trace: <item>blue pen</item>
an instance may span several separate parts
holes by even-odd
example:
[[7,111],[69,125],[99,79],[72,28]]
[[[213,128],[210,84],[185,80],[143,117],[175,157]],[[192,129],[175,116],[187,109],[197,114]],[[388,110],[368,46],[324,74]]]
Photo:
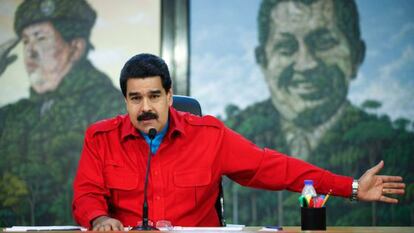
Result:
[[274,229],[275,230],[279,230],[277,231],[283,230],[283,227],[279,226],[265,226],[265,228]]

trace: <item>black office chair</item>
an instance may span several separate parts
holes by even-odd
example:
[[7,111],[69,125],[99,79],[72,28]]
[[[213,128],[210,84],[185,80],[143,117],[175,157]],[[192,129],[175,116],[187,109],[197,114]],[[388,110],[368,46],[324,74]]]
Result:
[[[173,95],[173,106],[176,110],[191,113],[195,115],[202,116],[202,112],[201,107],[198,101],[192,97],[186,96],[177,95]],[[219,219],[220,225],[222,226],[226,226],[226,224],[224,212],[224,200],[223,189],[221,180],[220,179],[219,188],[219,194],[216,201],[215,206]]]

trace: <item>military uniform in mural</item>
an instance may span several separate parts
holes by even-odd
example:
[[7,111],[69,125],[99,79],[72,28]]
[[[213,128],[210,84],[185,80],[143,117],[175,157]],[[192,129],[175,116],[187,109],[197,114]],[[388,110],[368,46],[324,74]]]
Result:
[[[20,195],[11,192],[9,196],[15,196],[17,202],[8,204],[3,203],[2,207],[24,208],[33,207],[36,215],[48,218],[37,218],[39,223],[43,222],[47,224],[63,222],[70,219],[71,185],[83,142],[83,135],[86,128],[90,123],[124,112],[124,107],[120,91],[115,88],[107,76],[100,72],[87,60],[81,60],[65,78],[56,91],[42,95],[37,94],[32,89],[30,98],[21,100],[17,103],[8,105],[0,109],[0,153],[2,158],[0,162],[0,167],[3,185],[19,185],[19,181],[25,187],[18,187],[26,191]],[[18,214],[29,214],[24,212]]]
[[[71,212],[72,190],[72,183],[83,143],[83,136],[88,124],[126,112],[121,92],[115,88],[108,76],[97,70],[87,58],[87,52],[92,46],[89,41],[90,32],[96,18],[96,12],[83,0],[26,0],[16,10],[15,29],[16,33],[23,42],[25,47],[25,61],[31,59],[36,62],[36,68],[48,71],[57,77],[46,61],[56,61],[52,55],[59,57],[59,53],[50,55],[44,43],[70,48],[62,51],[68,54],[64,61],[72,59],[70,50],[77,39],[83,39],[86,44],[85,50],[71,65],[69,70],[63,77],[57,87],[43,92],[35,88],[36,82],[31,82],[30,96],[17,102],[4,106],[0,110],[0,225],[4,226],[17,225],[57,225],[73,223]],[[52,44],[53,39],[57,38],[56,33],[63,38],[64,42]],[[48,34],[44,33],[46,28],[55,34]],[[42,71],[43,76],[49,77],[47,72]],[[49,54],[49,60],[42,58]],[[30,77],[30,63],[27,69]],[[35,33],[45,34],[44,38]],[[56,49],[56,46],[50,46],[50,49]]]
[[[399,127],[392,123],[387,116],[377,116],[368,114],[362,110],[347,103],[340,118],[332,128],[325,133],[316,149],[311,152],[308,161],[318,166],[339,174],[345,174],[355,177],[360,177],[363,171],[383,159],[386,165],[383,170],[383,174],[393,173],[402,176],[407,184],[412,184],[414,180],[414,167],[411,161],[414,153],[414,133],[408,131],[403,127]],[[406,195],[400,199],[401,204],[395,205],[360,203],[354,206],[351,202],[338,198],[331,198],[327,205],[329,213],[328,225],[371,225],[373,217],[378,225],[411,225],[414,207],[413,194],[407,191]],[[280,116],[269,99],[255,104],[242,111],[235,110],[225,123],[230,127],[251,140],[261,146],[272,148],[287,154],[291,152],[280,127]],[[284,192],[283,196],[284,218],[284,225],[300,225],[300,212],[298,206],[298,194]],[[270,192],[257,192],[258,208],[266,213],[266,209],[271,208],[270,213],[277,213],[277,196]],[[376,216],[372,217],[372,208],[376,208]],[[260,200],[267,200],[266,203],[260,203]],[[257,218],[269,218],[267,216]]]

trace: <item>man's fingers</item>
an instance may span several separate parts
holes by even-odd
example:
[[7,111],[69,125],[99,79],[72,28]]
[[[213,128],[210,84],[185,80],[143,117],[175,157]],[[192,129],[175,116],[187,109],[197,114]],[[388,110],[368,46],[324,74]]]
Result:
[[372,174],[376,174],[383,168],[384,164],[383,160],[382,159],[379,163],[367,171]]
[[111,231],[112,229],[111,225],[109,224],[105,224],[104,227],[104,231]]
[[403,190],[405,189],[383,189],[383,194],[394,194],[403,195],[405,191]]
[[115,231],[123,231],[123,225],[119,222],[113,222],[112,225],[112,229]]
[[384,183],[383,186],[383,188],[392,188],[403,189],[405,188],[405,184],[403,183]]
[[381,196],[380,199],[381,202],[383,202],[391,204],[396,204],[398,203],[398,199],[388,197],[384,196]]
[[381,178],[383,182],[399,182],[403,181],[403,178],[400,176],[392,176],[380,175],[379,177]]
[[14,62],[17,58],[17,55],[12,55],[6,58],[8,59],[6,61],[7,65],[9,65]]

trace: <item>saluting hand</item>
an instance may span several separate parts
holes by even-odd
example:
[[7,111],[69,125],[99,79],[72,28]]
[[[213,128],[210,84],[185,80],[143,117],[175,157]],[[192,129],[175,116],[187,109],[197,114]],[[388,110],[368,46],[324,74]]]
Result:
[[19,38],[13,38],[1,44],[0,45],[0,75],[6,70],[7,66],[14,62],[17,58],[17,57],[18,56],[14,55],[9,56],[10,51],[16,46],[19,41]]
[[375,166],[368,170],[360,177],[359,182],[358,195],[357,193],[358,200],[365,201],[379,201],[394,204],[398,203],[398,199],[387,196],[386,195],[394,194],[403,195],[405,191],[405,185],[402,177],[398,176],[377,175],[384,165],[383,160]]

